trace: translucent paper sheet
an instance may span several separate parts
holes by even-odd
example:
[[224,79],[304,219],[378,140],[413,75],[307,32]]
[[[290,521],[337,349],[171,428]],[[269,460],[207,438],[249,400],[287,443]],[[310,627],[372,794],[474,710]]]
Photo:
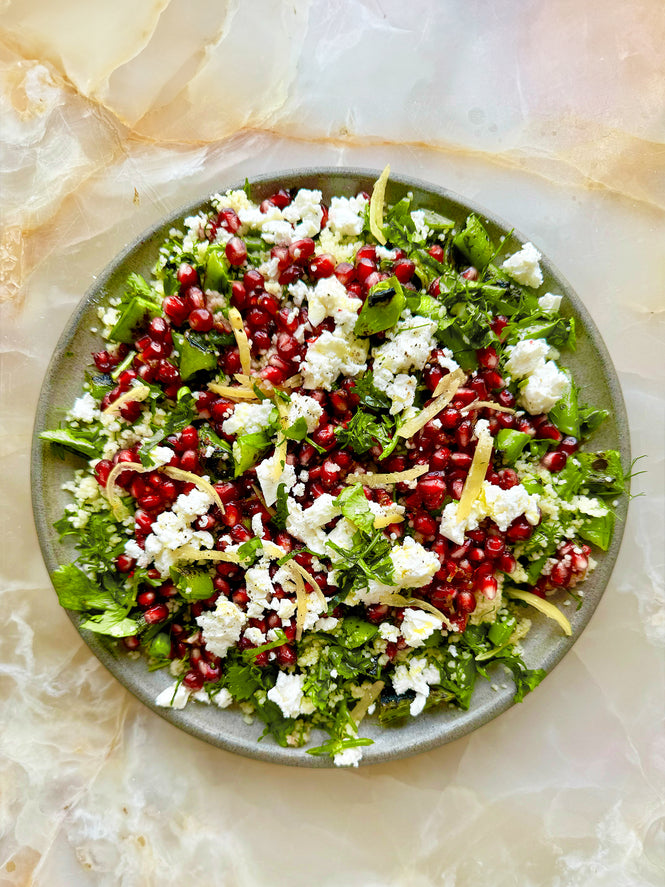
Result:
[[[289,2],[64,2],[7,0],[3,6],[0,66],[2,236],[0,241],[2,542],[0,564],[0,884],[126,886],[197,881],[217,887],[275,884],[359,887],[470,887],[479,883],[594,887],[660,884],[665,871],[664,598],[665,276],[665,14],[660,0],[520,2]],[[643,457],[619,561],[599,609],[574,649],[533,696],[472,736],[416,758],[353,772],[292,770],[233,757],[189,738],[141,707],[93,658],[58,605],[39,554],[30,508],[29,450],[35,405],[49,356],[72,310],[100,270],[133,237],[179,206],[257,173],[317,165],[383,167],[387,161],[397,173],[423,178],[475,200],[521,229],[557,264],[591,310],[619,372],[631,422],[633,454]]]

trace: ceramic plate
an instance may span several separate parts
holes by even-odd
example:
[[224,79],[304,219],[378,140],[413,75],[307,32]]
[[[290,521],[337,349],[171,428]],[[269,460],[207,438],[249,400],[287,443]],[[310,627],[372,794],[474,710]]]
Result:
[[[105,269],[82,300],[59,341],[46,375],[38,405],[32,454],[33,507],[42,552],[49,572],[74,559],[73,549],[59,542],[53,525],[70,499],[60,487],[82,463],[74,455],[62,461],[37,437],[42,430],[55,427],[81,391],[82,378],[92,352],[100,349],[99,337],[90,331],[98,322],[96,308],[110,297],[121,293],[128,274],[134,271],[148,276],[169,229],[208,204],[204,201],[194,204],[163,221],[135,241]],[[263,728],[259,722],[247,726],[239,712],[191,703],[182,711],[154,707],[154,699],[172,680],[164,671],[148,672],[144,660],[131,660],[103,637],[82,630],[82,637],[97,657],[129,691],[166,720],[197,737],[227,750],[275,763],[312,767],[332,766],[328,758],[308,756],[303,749],[280,748],[270,737],[257,742]],[[616,373],[604,343],[581,300],[550,262],[543,258],[544,290],[564,294],[562,314],[575,316],[578,333],[577,352],[565,354],[565,361],[590,402],[609,410],[610,416],[593,439],[593,449],[613,448],[621,451],[624,467],[630,463],[629,438],[625,407]],[[400,728],[381,728],[368,717],[361,732],[375,741],[364,749],[363,765],[419,753],[463,736],[490,721],[512,705],[513,686],[495,692],[487,681],[478,682],[469,712],[443,708],[424,713]],[[574,632],[570,638],[563,637],[552,622],[532,611],[533,628],[524,643],[526,665],[551,671],[570,649],[590,619],[608,583],[620,545],[627,507],[627,496],[617,506],[616,530],[609,552],[594,555],[599,565],[584,585],[583,607],[569,614]],[[353,169],[310,169],[260,177],[252,183],[253,199],[260,201],[281,187],[301,187],[321,189],[324,201],[335,195],[355,195],[359,190],[370,192],[379,172]],[[471,211],[481,215],[494,241],[512,230],[507,224],[455,194],[419,181],[393,176],[386,195],[390,204],[411,190],[418,208],[432,208],[461,224]],[[509,253],[531,238],[513,230],[506,244]],[[534,692],[548,693],[547,681]],[[503,683],[503,671],[497,672],[497,680]],[[69,615],[78,628],[78,615]]]

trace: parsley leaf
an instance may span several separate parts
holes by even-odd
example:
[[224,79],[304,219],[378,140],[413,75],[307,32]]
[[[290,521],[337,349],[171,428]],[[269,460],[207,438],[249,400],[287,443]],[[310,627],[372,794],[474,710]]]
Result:
[[393,443],[394,432],[396,423],[393,417],[384,415],[376,418],[371,414],[359,410],[353,416],[346,427],[338,426],[335,431],[340,447],[349,448],[359,455],[366,453],[373,447],[378,445],[385,448]]

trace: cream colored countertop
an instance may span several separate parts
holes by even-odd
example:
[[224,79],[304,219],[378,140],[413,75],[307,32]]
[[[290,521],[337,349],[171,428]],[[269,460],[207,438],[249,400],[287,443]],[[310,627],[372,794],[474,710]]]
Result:
[[[2,7],[0,70],[3,303],[0,307],[2,535],[0,568],[0,886],[126,887],[191,883],[223,887],[275,884],[359,887],[532,887],[628,887],[660,884],[665,870],[664,598],[665,288],[665,12],[660,0],[487,2],[344,0],[309,2],[173,0],[54,3],[6,0]],[[102,268],[130,239],[174,209],[250,175],[296,167],[330,165],[382,168],[389,161],[394,172],[425,179],[477,201],[528,234],[568,278],[595,318],[619,373],[630,418],[633,455],[643,455],[620,557],[603,600],[580,641],[535,694],[471,736],[417,757],[351,772],[295,770],[239,758],[188,737],[143,708],[98,664],[59,607],[39,552],[30,509],[29,452],[35,404],[50,354],[74,307]]]

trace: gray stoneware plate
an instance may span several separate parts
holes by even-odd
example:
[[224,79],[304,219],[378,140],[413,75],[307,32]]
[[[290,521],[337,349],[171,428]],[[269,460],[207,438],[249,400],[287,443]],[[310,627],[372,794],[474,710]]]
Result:
[[[148,275],[169,229],[208,204],[202,200],[164,220],[132,243],[109,265],[86,294],[66,327],[52,357],[39,399],[32,453],[33,508],[42,552],[49,572],[74,559],[72,548],[60,543],[53,527],[69,498],[60,487],[83,462],[72,456],[62,462],[38,436],[42,430],[54,428],[81,391],[82,377],[92,352],[100,349],[99,338],[89,330],[97,324],[96,307],[121,291],[127,275],[133,271]],[[281,748],[270,738],[257,742],[263,728],[258,722],[247,726],[239,712],[194,703],[179,711],[155,707],[154,698],[173,680],[163,671],[149,672],[143,660],[131,660],[101,636],[84,631],[80,634],[93,652],[124,686],[160,716],[193,735],[219,747],[254,758],[281,764],[311,767],[331,766],[329,759],[306,754],[304,749]],[[563,357],[589,401],[610,411],[610,416],[593,439],[593,449],[612,448],[621,450],[624,467],[630,465],[630,447],[626,411],[615,369],[595,324],[579,298],[554,266],[544,258],[542,262],[546,291],[564,294],[562,313],[576,317],[579,344],[576,353]],[[491,720],[512,706],[512,686],[494,692],[489,683],[479,680],[469,712],[442,708],[424,713],[403,727],[382,729],[368,717],[361,732],[375,741],[364,750],[363,765],[419,753],[459,738]],[[581,610],[570,612],[573,634],[567,639],[553,622],[533,611],[533,628],[524,644],[526,665],[551,671],[574,644],[591,617],[609,581],[620,545],[629,500],[624,496],[617,508],[617,523],[610,551],[595,555],[599,565],[584,586],[585,594]],[[354,195],[361,190],[370,192],[379,172],[368,170],[322,168],[291,171],[256,178],[252,184],[254,199],[262,200],[280,187],[303,187],[321,189],[325,201],[334,195]],[[473,211],[487,221],[490,234],[495,240],[512,230],[505,223],[453,193],[416,180],[392,176],[387,191],[387,201],[392,203],[411,190],[418,206],[436,210],[460,223]],[[529,238],[513,230],[505,245],[508,255]],[[69,613],[74,625],[78,627],[78,614]],[[496,680],[503,684],[505,677],[501,669]],[[534,692],[548,693],[546,683]]]

